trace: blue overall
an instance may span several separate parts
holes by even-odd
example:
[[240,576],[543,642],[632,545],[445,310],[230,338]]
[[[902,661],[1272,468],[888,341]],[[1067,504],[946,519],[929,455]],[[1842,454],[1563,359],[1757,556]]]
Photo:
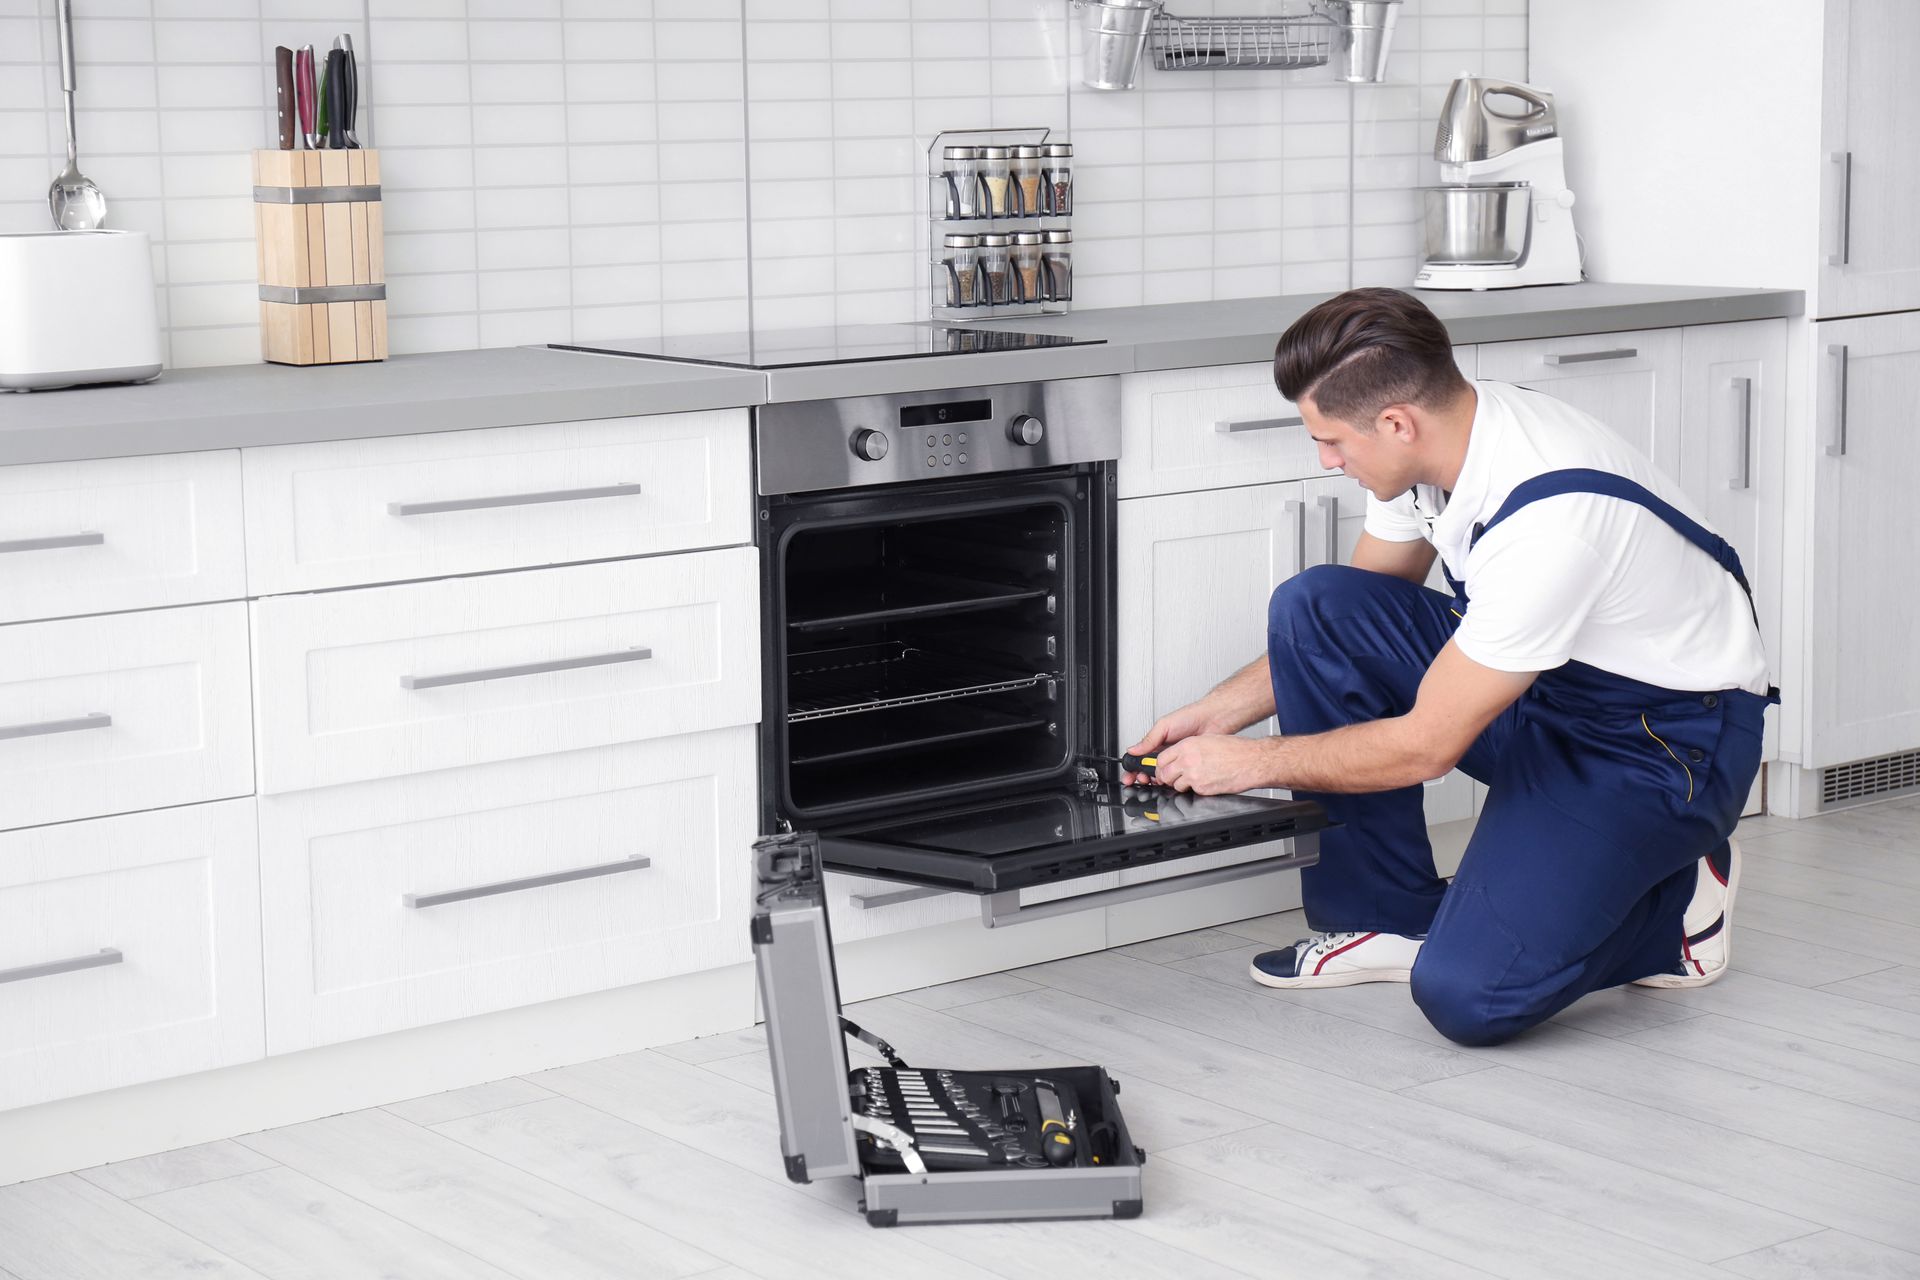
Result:
[[[1572,661],[1545,673],[1480,734],[1458,766],[1491,790],[1452,885],[1438,877],[1426,833],[1421,786],[1355,796],[1296,792],[1321,803],[1340,826],[1323,834],[1320,862],[1303,873],[1304,904],[1310,926],[1321,931],[1377,931],[1427,937],[1410,975],[1414,1000],[1439,1031],[1464,1045],[1496,1044],[1551,1016],[1589,992],[1680,968],[1684,918],[1700,858],[1720,850],[1735,825],[1757,771],[1766,698],[1741,690],[1677,692]],[[1318,732],[1410,712],[1421,680],[1467,610],[1465,591],[1449,576],[1457,598],[1388,575],[1324,565],[1291,578],[1275,591],[1270,604],[1269,659],[1280,727],[1287,734]],[[1642,505],[1748,585],[1727,543],[1644,488],[1615,473],[1579,469],[1548,472],[1520,484],[1473,541],[1528,503],[1564,493],[1595,493]]]

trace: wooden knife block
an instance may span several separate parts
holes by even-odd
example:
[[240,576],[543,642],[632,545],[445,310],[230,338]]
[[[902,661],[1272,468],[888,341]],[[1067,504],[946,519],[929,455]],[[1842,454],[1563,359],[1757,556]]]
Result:
[[375,149],[342,150],[259,150],[254,153],[255,210],[263,360],[267,362],[306,365],[384,360],[388,354],[379,158]]

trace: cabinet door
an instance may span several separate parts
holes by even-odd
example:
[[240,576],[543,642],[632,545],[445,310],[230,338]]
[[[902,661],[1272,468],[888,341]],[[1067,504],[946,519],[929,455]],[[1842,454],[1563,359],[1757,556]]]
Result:
[[1818,767],[1920,747],[1920,665],[1913,662],[1913,638],[1920,626],[1920,527],[1913,515],[1913,478],[1920,473],[1920,433],[1912,429],[1912,407],[1920,397],[1920,313],[1819,323],[1814,327],[1813,380],[1816,408],[1814,546],[1806,698],[1809,743],[1804,765]]
[[1815,315],[1826,317],[1920,308],[1920,236],[1914,232],[1913,210],[1920,204],[1920,158],[1912,142],[1920,132],[1920,78],[1912,74],[1913,51],[1920,48],[1920,7],[1911,0],[1827,0],[1822,129],[1822,235]]
[[1483,344],[1478,347],[1479,377],[1534,388],[1562,400],[1598,419],[1637,447],[1669,476],[1679,468],[1681,330],[1669,329]]

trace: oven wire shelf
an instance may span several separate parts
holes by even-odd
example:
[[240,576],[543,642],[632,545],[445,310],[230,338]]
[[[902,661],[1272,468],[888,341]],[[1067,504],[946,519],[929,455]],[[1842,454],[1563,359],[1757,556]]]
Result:
[[832,650],[797,658],[790,675],[788,722],[794,724],[825,718],[1048,686],[1050,695],[1056,676],[1045,672],[1021,672],[894,643]]

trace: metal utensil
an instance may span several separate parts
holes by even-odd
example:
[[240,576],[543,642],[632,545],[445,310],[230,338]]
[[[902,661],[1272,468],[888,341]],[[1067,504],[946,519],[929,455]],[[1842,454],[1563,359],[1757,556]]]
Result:
[[49,205],[55,225],[62,230],[90,230],[103,226],[107,213],[107,201],[97,185],[82,175],[78,169],[75,118],[75,65],[72,40],[72,0],[58,0],[59,31],[67,142],[67,164],[49,188]]

